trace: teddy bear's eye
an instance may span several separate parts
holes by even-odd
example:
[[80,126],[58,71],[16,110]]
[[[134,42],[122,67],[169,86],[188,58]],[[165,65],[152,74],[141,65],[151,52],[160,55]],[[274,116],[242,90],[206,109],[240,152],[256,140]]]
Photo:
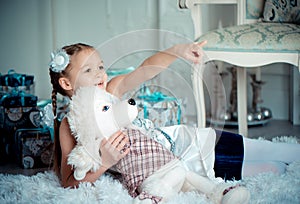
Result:
[[104,112],[108,111],[110,107],[107,105],[103,106],[102,112],[103,111]]

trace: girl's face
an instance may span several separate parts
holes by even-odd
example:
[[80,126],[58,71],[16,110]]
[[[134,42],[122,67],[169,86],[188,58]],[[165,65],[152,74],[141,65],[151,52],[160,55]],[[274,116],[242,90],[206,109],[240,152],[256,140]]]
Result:
[[80,87],[87,86],[97,86],[102,89],[106,90],[107,80],[108,78],[103,65],[103,62],[100,57],[98,52],[96,50],[92,49],[86,49],[72,56],[71,57],[70,61],[71,59],[70,81],[74,91]]

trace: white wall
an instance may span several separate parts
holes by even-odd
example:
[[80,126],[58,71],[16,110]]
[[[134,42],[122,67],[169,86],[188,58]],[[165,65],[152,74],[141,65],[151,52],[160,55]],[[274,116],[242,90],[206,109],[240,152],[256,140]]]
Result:
[[49,97],[49,79],[47,65],[48,64],[49,52],[52,48],[52,38],[51,31],[52,33],[50,14],[50,1],[39,1],[35,0],[21,1],[14,1],[4,0],[0,2],[0,23],[1,27],[0,38],[1,47],[0,64],[0,70],[1,74],[6,74],[9,69],[13,69],[17,72],[22,73],[26,73],[35,75],[37,84],[36,89],[36,93],[42,97]]
[[[112,60],[107,53],[103,54],[104,62],[106,58],[111,68],[120,68],[138,65],[146,57],[153,53],[152,51],[163,48],[178,42],[191,41],[193,37],[193,27],[189,10],[178,10],[177,0],[132,0],[128,1],[120,0],[26,0],[0,0],[0,24],[1,28],[0,37],[0,74],[6,74],[9,69],[13,68],[16,72],[34,74],[36,83],[35,92],[40,99],[49,98],[51,91],[51,87],[48,74],[48,65],[50,52],[64,45],[79,42],[87,43],[97,47],[103,48],[110,40],[123,39],[128,40],[119,42],[120,47],[116,47],[113,51],[117,53],[122,49],[132,46],[145,46],[144,50],[133,52],[128,56],[123,56],[117,60]],[[288,104],[287,100],[289,73],[279,65],[276,69],[271,68],[263,71],[263,80],[268,82],[263,88],[264,104],[272,109],[276,118],[288,119]],[[159,77],[155,81],[172,92],[176,97],[187,98],[189,103],[187,113],[191,115],[195,115],[195,108],[190,77],[190,65],[179,59],[170,69]],[[233,8],[228,6],[222,7],[205,6],[203,12],[205,19],[204,31],[218,27],[221,18],[223,26],[235,24]],[[129,32],[133,32],[145,29],[163,29],[163,35],[159,36],[155,35],[145,38],[141,37],[146,33],[132,34],[135,38],[130,43],[130,39],[120,35]]]

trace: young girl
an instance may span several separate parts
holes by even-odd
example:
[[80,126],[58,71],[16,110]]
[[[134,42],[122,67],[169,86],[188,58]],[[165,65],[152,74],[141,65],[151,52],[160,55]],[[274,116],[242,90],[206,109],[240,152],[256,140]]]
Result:
[[[195,63],[199,63],[201,59],[201,48],[206,42],[195,44],[187,44],[177,45],[163,52],[159,52],[145,60],[136,70],[128,74],[115,77],[108,82],[103,63],[99,55],[93,47],[81,43],[63,47],[64,52],[57,53],[52,53],[52,59],[50,63],[50,75],[51,81],[53,88],[52,95],[53,113],[56,118],[56,108],[57,93],[71,98],[76,89],[82,86],[97,86],[120,98],[125,93],[135,88],[145,81],[151,79],[166,68],[179,57],[189,60]],[[63,118],[59,126],[57,119],[54,120],[55,138],[55,153],[54,168],[61,181],[62,185],[66,187],[79,185],[79,181],[75,180],[73,176],[73,172],[71,166],[67,164],[67,159],[68,155],[75,146],[75,140],[71,133],[67,119]],[[106,141],[102,142],[100,149],[102,156],[103,164],[97,172],[89,172],[82,181],[94,182],[108,169],[114,165],[128,154],[129,150],[128,145],[128,137],[120,131],[112,136]],[[122,150],[122,154],[118,153]]]
[[[285,165],[283,162],[288,163],[295,160],[300,151],[299,145],[283,145],[271,144],[267,142],[258,142],[247,139],[237,135],[216,131],[217,134],[208,134],[204,130],[183,126],[174,126],[158,130],[162,135],[166,134],[171,136],[176,145],[176,154],[183,157],[188,169],[211,178],[214,178],[214,167],[212,164],[216,156],[215,172],[218,172],[221,168],[221,173],[217,174],[229,179],[233,177],[239,179],[243,173],[252,168],[251,172],[259,172],[272,170],[281,172]],[[64,47],[65,52],[53,53],[52,60],[50,66],[50,72],[51,82],[53,86],[52,97],[52,101],[54,114],[56,117],[56,97],[57,93],[67,96],[71,98],[76,89],[83,86],[96,86],[109,92],[119,98],[125,93],[135,88],[145,81],[151,79],[165,69],[175,60],[179,57],[198,63],[201,61],[201,48],[206,42],[195,44],[186,44],[176,45],[162,52],[159,52],[145,60],[137,69],[128,74],[118,76],[107,82],[107,76],[103,67],[103,62],[98,54],[93,47],[83,44],[76,44]],[[75,139],[71,134],[68,122],[65,117],[61,122],[60,127],[58,127],[58,121],[55,119],[55,170],[61,180],[62,185],[66,187],[71,187],[76,186],[81,182],[94,182],[105,172],[117,163],[128,154],[130,150],[128,137],[120,131],[101,143],[100,150],[103,164],[99,170],[95,172],[89,172],[82,181],[78,181],[73,177],[73,172],[71,166],[67,164],[67,159],[68,155],[75,146]],[[204,141],[208,138],[207,135],[215,135],[215,138],[208,140],[218,142],[216,149],[216,155],[210,144],[208,146]],[[231,159],[228,164],[220,152],[225,154],[229,153]],[[170,140],[156,138],[168,147]],[[284,152],[274,154],[274,150],[284,148]],[[180,137],[182,132],[190,137]],[[246,161],[256,161],[248,166]],[[199,152],[207,152],[204,157]],[[278,160],[278,164],[268,163]],[[257,158],[264,158],[260,161],[256,162]],[[260,156],[265,154],[270,156],[264,157]],[[232,151],[234,146],[237,151]],[[202,162],[208,159],[210,162]],[[195,157],[198,153],[199,157]]]

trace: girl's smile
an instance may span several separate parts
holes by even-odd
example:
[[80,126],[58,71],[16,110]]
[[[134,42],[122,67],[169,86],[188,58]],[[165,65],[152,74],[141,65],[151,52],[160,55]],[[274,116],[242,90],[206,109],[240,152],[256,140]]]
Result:
[[102,89],[105,89],[105,83],[103,81],[99,83],[98,82],[97,86]]

